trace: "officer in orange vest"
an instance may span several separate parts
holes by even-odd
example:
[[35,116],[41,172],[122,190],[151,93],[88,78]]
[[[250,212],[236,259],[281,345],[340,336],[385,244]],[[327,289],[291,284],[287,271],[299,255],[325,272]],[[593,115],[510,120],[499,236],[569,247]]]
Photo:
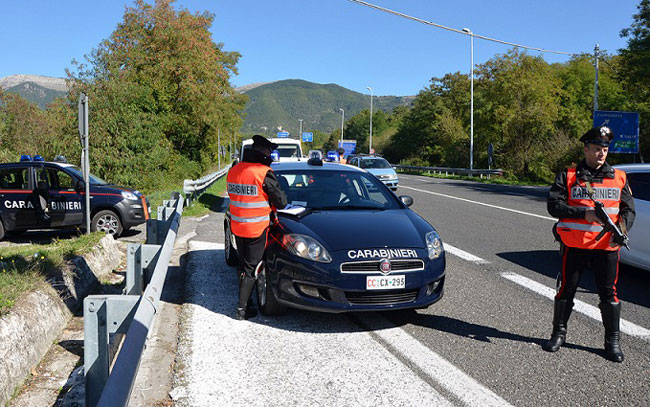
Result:
[[599,240],[595,240],[604,227],[594,211],[595,205],[589,195],[604,204],[605,213],[624,231],[631,229],[635,216],[634,202],[625,172],[611,167],[606,161],[609,145],[614,135],[610,128],[602,126],[591,129],[580,138],[584,145],[584,159],[574,168],[569,168],[557,174],[554,184],[550,188],[547,202],[548,212],[559,220],[555,227],[555,234],[561,240],[562,268],[557,280],[558,288],[554,301],[553,330],[550,339],[541,346],[548,352],[555,352],[566,342],[567,324],[573,305],[573,301],[582,272],[590,264],[594,274],[600,300],[599,306],[605,331],[605,348],[607,359],[621,363],[625,358],[620,346],[620,330],[619,326],[621,305],[617,297],[618,263],[620,246],[613,239],[610,231]]
[[252,147],[244,151],[242,162],[231,168],[227,176],[227,188],[230,201],[229,208],[231,219],[231,231],[235,236],[240,269],[238,306],[235,315],[235,319],[241,320],[253,317],[257,314],[250,301],[251,293],[255,283],[255,269],[263,257],[272,208],[285,208],[287,204],[287,198],[273,172],[270,167],[272,161],[271,154],[278,146],[260,135],[254,135]]
[[336,150],[339,156],[339,163],[344,164],[348,163],[347,162],[346,158],[344,157],[345,151],[343,148],[339,148]]

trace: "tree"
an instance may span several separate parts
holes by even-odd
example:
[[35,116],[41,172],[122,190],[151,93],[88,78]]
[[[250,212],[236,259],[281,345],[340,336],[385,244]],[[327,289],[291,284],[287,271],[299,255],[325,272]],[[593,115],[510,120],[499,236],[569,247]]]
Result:
[[620,68],[619,77],[630,98],[629,109],[640,112],[640,136],[639,143],[642,156],[650,157],[650,0],[641,0],[637,7],[638,13],[633,15],[634,20],[631,26],[622,30],[620,34],[622,38],[628,38],[627,47],[619,50],[620,58]]
[[[194,175],[217,161],[217,131],[241,127],[240,113],[245,103],[245,97],[237,93],[230,85],[229,81],[239,57],[239,53],[222,51],[223,45],[213,43],[209,30],[214,19],[210,13],[192,14],[186,10],[175,11],[172,0],[157,0],[153,6],[141,0],[136,0],[134,7],[127,8],[122,21],[108,39],[102,42],[88,59],[88,65],[78,63],[76,72],[69,73],[72,100],[82,91],[90,96],[91,147],[96,152],[90,156],[99,173],[114,181],[134,185],[157,181],[162,170],[180,178],[185,173]],[[134,164],[141,171],[134,171]],[[142,177],[139,173],[150,175]]]

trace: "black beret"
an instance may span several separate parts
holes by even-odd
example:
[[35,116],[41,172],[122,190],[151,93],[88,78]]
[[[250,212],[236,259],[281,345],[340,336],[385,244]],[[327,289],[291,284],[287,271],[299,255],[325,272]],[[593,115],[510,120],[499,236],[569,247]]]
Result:
[[339,154],[345,154],[345,150],[343,148],[339,148],[335,151]]
[[586,144],[589,143],[599,145],[604,147],[608,147],[614,136],[613,132],[609,127],[605,126],[601,126],[599,127],[595,127],[586,132],[579,140]]
[[259,146],[265,148],[269,148],[270,150],[274,150],[278,148],[278,145],[259,135],[255,135],[252,137],[253,141],[253,146]]

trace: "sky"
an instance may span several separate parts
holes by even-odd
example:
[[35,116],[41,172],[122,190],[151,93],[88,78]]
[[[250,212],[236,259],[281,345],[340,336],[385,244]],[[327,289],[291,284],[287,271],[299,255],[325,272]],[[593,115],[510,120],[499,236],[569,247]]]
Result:
[[[430,84],[431,78],[454,72],[470,73],[470,37],[413,21],[363,6],[348,0],[178,0],[175,7],[197,12],[210,11],[215,17],[211,30],[214,42],[223,43],[224,51],[239,51],[238,74],[230,79],[234,86],[288,79],[300,79],[320,83],[334,83],[367,95],[372,87],[374,95],[414,95]],[[613,53],[626,46],[626,39],[619,36],[620,30],[631,25],[639,0],[491,0],[365,0],[371,3],[425,20],[458,29],[469,28],[476,34],[533,47],[573,53],[592,53],[596,43],[603,50]],[[16,74],[26,74],[64,77],[73,59],[80,61],[110,35],[122,18],[125,7],[133,5],[133,1],[29,0],[0,0],[0,78]],[[474,64],[480,64],[508,51],[512,47],[474,38]],[[570,58],[562,55],[542,54],[548,62],[564,62]],[[541,55],[536,51],[528,51],[532,55]]]

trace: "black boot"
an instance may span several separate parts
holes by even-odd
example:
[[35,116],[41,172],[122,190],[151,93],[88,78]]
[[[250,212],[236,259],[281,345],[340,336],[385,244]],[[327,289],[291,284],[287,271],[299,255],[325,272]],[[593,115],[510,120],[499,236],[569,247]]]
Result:
[[572,311],[573,305],[574,305],[572,301],[555,299],[554,302],[553,331],[550,339],[543,344],[542,347],[545,351],[552,352],[556,352],[566,342],[567,324],[568,320]]
[[257,315],[257,313],[249,302],[252,290],[256,281],[253,277],[249,277],[242,273],[240,277],[239,297],[238,306],[235,315],[235,319],[240,320],[251,318]]
[[620,347],[620,316],[621,306],[620,302],[601,302],[599,305],[603,322],[605,329],[605,337],[604,346],[607,359],[611,361],[621,363],[624,359],[624,355]]

